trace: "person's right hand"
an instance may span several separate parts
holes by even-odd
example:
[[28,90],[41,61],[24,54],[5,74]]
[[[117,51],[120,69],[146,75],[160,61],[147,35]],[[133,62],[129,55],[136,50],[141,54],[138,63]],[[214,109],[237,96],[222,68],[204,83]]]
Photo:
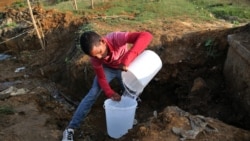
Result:
[[112,97],[110,98],[115,101],[120,101],[121,100],[121,96],[119,94],[115,93],[114,93]]
[[123,71],[128,71],[128,67],[122,64],[120,64],[119,66],[119,70],[120,69]]

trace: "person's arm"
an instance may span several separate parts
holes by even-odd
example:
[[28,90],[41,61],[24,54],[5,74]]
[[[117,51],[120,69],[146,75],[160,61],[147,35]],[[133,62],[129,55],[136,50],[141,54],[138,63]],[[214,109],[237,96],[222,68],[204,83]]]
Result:
[[91,62],[94,70],[97,77],[98,83],[104,92],[107,97],[109,98],[113,96],[116,92],[112,90],[107,80],[106,79],[103,67],[101,63],[97,60],[93,58],[91,58]]
[[130,32],[129,34],[128,32],[127,38],[127,42],[133,44],[130,50],[126,53],[121,62],[121,64],[125,66],[125,67],[129,65],[143,50],[145,50],[151,41],[153,37],[152,36],[149,32]]

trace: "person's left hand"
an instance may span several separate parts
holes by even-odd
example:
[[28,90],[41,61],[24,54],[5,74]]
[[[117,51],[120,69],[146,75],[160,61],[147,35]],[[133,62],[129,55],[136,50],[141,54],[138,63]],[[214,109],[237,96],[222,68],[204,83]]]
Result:
[[121,96],[117,93],[114,93],[112,97],[110,98],[115,101],[120,101],[121,100]]

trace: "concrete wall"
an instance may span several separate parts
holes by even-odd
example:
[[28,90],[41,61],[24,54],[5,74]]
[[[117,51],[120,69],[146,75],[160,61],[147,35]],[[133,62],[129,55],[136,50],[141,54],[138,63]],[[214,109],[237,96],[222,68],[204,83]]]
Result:
[[241,33],[230,35],[228,37],[228,41],[230,46],[228,50],[227,58],[224,65],[224,74],[226,82],[227,85],[229,89],[230,95],[235,101],[235,107],[244,114],[243,116],[250,117],[250,32],[244,32],[246,33]]

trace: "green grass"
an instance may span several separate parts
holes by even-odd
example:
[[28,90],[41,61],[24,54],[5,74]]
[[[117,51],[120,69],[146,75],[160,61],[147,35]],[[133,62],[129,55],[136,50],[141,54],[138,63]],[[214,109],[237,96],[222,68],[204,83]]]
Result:
[[245,8],[247,9],[242,8],[240,11],[238,7],[230,6],[225,6],[223,7],[217,7],[210,10],[218,17],[221,18],[223,18],[231,16],[237,16],[239,18],[250,18],[250,9]]
[[[95,6],[94,4],[94,9],[91,9],[91,6],[89,1],[83,0],[78,0],[78,13],[88,16],[91,15],[100,15],[104,16],[125,15],[133,16],[135,17],[134,21],[144,22],[150,20],[166,18],[184,17],[197,19],[208,20],[212,18],[208,16],[210,14],[206,11],[197,11],[196,6],[186,0],[163,0],[159,2],[146,2],[143,0],[116,0],[111,2],[107,2],[103,3],[102,1],[96,1]],[[58,4],[51,6],[46,6],[46,8],[52,9],[50,8],[58,9],[62,11],[74,11],[71,0],[66,2],[62,2]],[[121,21],[116,21],[119,22]]]
[[2,29],[6,27],[10,27],[9,28],[13,27],[13,28],[17,27],[17,24],[15,22],[11,22],[11,23],[4,24],[0,26],[0,29]]
[[[247,0],[192,0],[161,0],[160,2],[156,2],[148,0],[115,0],[107,2],[103,2],[102,0],[94,0],[94,9],[91,9],[91,4],[89,0],[77,0],[78,11],[74,11],[72,1],[65,1],[49,6],[45,6],[45,8],[51,9],[51,8],[60,10],[64,12],[67,11],[72,11],[77,14],[91,17],[96,16],[115,16],[123,15],[132,16],[135,18],[131,21],[131,18],[127,20],[124,17],[119,19],[112,20],[111,24],[116,24],[120,22],[143,22],[152,21],[156,19],[182,18],[185,17],[185,18],[194,19],[195,21],[214,20],[214,17],[218,18],[222,18],[234,22],[244,22],[249,21],[250,17],[250,2]],[[231,19],[235,19],[232,21]]]
[[192,3],[197,6],[198,9],[203,9],[211,13],[217,18],[224,19],[228,21],[235,22],[249,22],[250,20],[250,1],[246,0],[205,0],[188,0]]
[[5,115],[14,114],[14,109],[12,107],[8,106],[0,106],[0,115]]

